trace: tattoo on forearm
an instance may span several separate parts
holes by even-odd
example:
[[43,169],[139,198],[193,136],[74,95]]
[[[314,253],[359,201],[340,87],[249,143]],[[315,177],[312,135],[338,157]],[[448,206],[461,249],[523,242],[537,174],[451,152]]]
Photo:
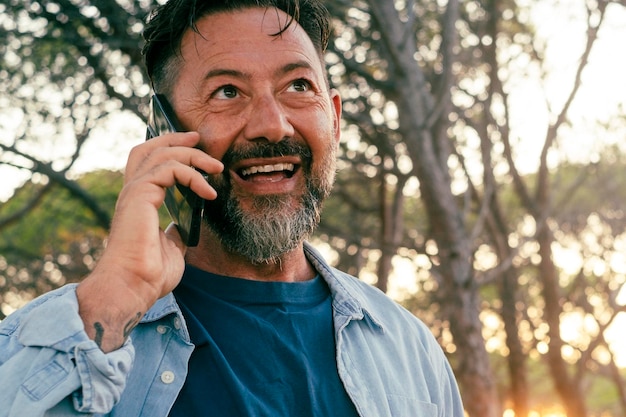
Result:
[[104,328],[100,322],[95,322],[93,325],[95,332],[94,342],[101,348],[102,346],[102,341],[104,333]]
[[135,316],[125,325],[123,335],[125,340],[134,328],[139,322],[142,319],[140,318],[144,315],[140,312],[137,312]]
[[[136,315],[127,322],[123,329],[123,339],[125,340],[130,334],[134,328],[140,321],[143,315],[141,312],[137,312]],[[93,325],[95,332],[94,341],[101,349],[105,330],[103,325],[99,322],[95,322]]]

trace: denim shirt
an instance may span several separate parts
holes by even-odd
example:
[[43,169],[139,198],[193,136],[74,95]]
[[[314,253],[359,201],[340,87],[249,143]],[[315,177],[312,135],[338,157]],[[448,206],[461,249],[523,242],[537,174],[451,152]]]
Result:
[[[157,301],[121,348],[105,355],[86,334],[79,314],[74,285],[68,285],[38,298],[0,322],[0,417],[76,416],[149,417],[166,417],[185,380],[188,360],[193,349],[181,312],[172,293]],[[308,259],[326,281],[332,294],[338,373],[348,394],[361,417],[463,417],[463,408],[452,371],[439,345],[424,324],[377,289],[331,267],[307,244],[305,250]]]

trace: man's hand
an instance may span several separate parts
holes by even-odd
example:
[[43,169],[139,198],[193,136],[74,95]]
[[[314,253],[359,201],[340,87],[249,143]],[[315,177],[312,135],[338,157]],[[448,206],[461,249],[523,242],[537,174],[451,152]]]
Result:
[[164,231],[160,229],[158,211],[164,200],[165,188],[178,183],[190,188],[204,199],[215,199],[216,192],[192,166],[202,170],[208,174],[217,174],[223,170],[223,164],[195,147],[199,140],[197,132],[167,134],[150,140],[137,146],[131,151],[126,168],[124,186],[119,195],[106,249],[93,272],[77,287],[77,294],[81,315],[88,335],[106,352],[120,348],[130,332],[156,300],[174,289],[182,277],[186,249],[176,228],[172,224]]

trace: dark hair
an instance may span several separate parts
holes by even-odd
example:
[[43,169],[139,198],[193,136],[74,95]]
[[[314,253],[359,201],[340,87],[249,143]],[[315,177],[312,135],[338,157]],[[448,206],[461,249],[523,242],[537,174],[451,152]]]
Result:
[[168,2],[155,8],[148,18],[143,34],[145,42],[142,52],[146,69],[153,87],[166,94],[173,83],[176,70],[174,66],[176,62],[173,58],[179,56],[182,38],[189,28],[197,32],[197,23],[199,19],[207,15],[228,11],[233,11],[256,7],[274,7],[284,12],[291,17],[276,35],[280,35],[295,21],[305,30],[316,49],[322,62],[324,53],[328,44],[330,29],[330,16],[321,0],[169,0]]

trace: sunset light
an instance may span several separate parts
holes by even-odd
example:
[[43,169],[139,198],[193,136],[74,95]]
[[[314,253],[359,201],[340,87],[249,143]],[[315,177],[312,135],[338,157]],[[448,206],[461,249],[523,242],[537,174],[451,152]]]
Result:
[[[561,408],[556,406],[552,407],[545,408],[541,411],[533,410],[529,411],[528,417],[567,417],[567,415],[563,412]],[[503,413],[503,417],[515,417],[514,410],[508,409]]]

